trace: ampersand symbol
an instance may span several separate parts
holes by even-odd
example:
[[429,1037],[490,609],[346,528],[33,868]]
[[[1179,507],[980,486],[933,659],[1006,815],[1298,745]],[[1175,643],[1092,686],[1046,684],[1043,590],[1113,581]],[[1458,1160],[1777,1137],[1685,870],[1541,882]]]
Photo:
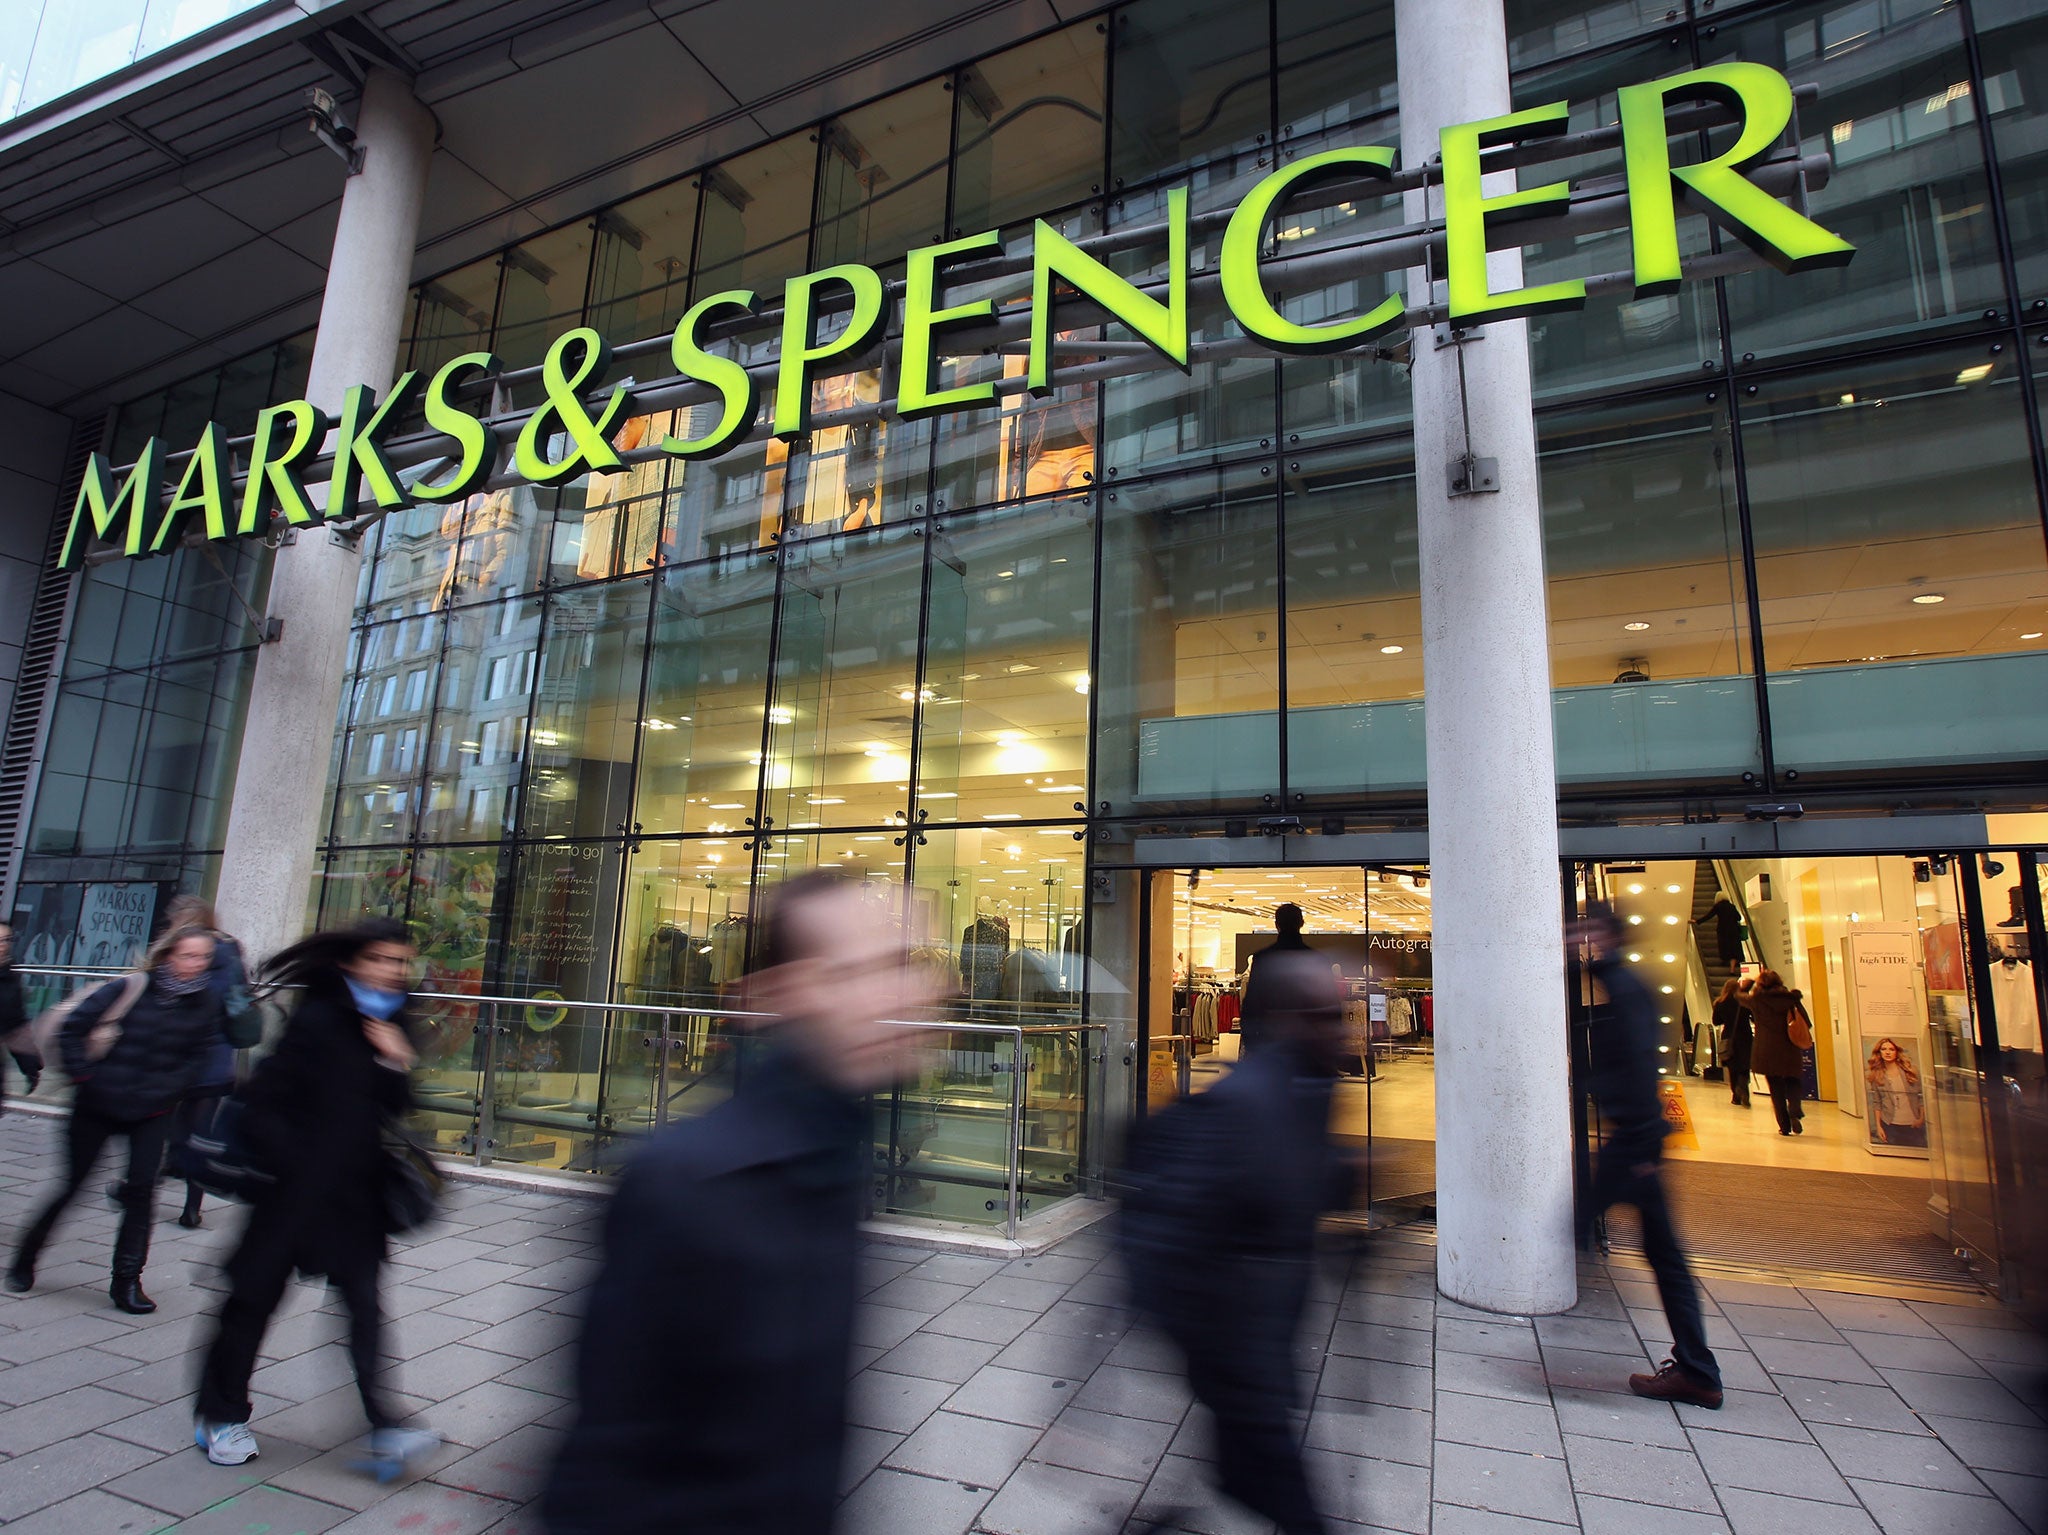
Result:
[[[515,466],[520,477],[533,484],[552,485],[584,471],[619,468],[623,463],[609,441],[618,420],[630,410],[630,391],[625,383],[618,385],[594,420],[579,396],[585,383],[601,379],[610,367],[610,347],[595,329],[584,327],[565,332],[552,343],[541,367],[546,402],[534,410],[522,428],[515,447]],[[563,458],[556,460],[546,457],[546,442],[553,434],[550,417],[567,433],[572,443]],[[572,351],[576,354],[573,363],[564,364]]]

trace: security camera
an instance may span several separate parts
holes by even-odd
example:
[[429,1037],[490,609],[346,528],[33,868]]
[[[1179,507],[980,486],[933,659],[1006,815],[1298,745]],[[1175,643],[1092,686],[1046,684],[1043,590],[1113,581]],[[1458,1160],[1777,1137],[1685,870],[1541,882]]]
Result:
[[1983,876],[1988,879],[1993,879],[1997,878],[2005,873],[2005,865],[1987,855],[1980,855],[1980,865]]
[[1804,817],[1803,805],[1797,802],[1763,802],[1749,804],[1744,807],[1745,818],[1752,821],[1766,821],[1773,822],[1783,819],[1798,819]]
[[351,176],[360,171],[363,163],[363,149],[357,141],[356,131],[344,119],[334,98],[323,87],[307,87],[306,94],[309,131],[348,164]]

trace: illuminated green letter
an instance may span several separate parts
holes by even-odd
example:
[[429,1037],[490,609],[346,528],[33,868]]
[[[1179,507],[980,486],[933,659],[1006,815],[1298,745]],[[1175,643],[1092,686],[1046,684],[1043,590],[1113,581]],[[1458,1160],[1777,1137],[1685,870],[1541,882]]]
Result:
[[394,413],[404,410],[418,383],[418,372],[408,370],[396,382],[380,407],[372,389],[362,385],[352,386],[346,393],[338,428],[327,498],[327,517],[341,517],[355,510],[362,484],[367,483],[376,506],[388,509],[407,504],[408,498],[384,456],[380,436]]
[[113,472],[105,453],[93,453],[88,461],[59,560],[59,568],[72,569],[82,560],[90,537],[107,540],[126,511],[127,526],[122,545],[130,556],[142,553],[146,524],[154,521],[161,496],[162,442],[153,436],[146,442],[138,458],[117,490],[113,488]]
[[463,499],[481,486],[495,468],[496,444],[485,422],[455,404],[451,396],[460,375],[473,371],[495,374],[502,364],[491,352],[474,352],[456,357],[442,367],[430,382],[422,405],[427,427],[453,438],[457,446],[456,467],[449,477],[437,483],[419,482],[409,487],[412,500],[419,502],[442,502]]
[[1552,182],[1492,197],[1482,194],[1481,149],[1561,132],[1568,122],[1568,103],[1558,102],[1484,121],[1444,127],[1440,132],[1450,320],[1454,323],[1483,319],[1504,319],[1546,311],[1584,307],[1584,281],[1573,280],[1495,294],[1490,289],[1487,268],[1487,230],[1489,217],[1508,221],[1536,215],[1569,202],[1569,182]]
[[907,256],[904,321],[897,413],[903,420],[995,401],[994,379],[935,392],[931,385],[933,335],[939,328],[994,316],[992,297],[945,308],[935,308],[938,265],[969,252],[1001,248],[999,234],[987,232],[914,250]]
[[[1743,173],[1769,152],[1789,122],[1793,107],[1792,88],[1779,72],[1757,63],[1731,63],[1619,89],[1619,105],[1633,233],[1635,292],[1640,295],[1666,293],[1679,286],[1681,268],[1675,213],[1678,202],[1708,217],[1783,272],[1845,265],[1855,248],[1752,184]],[[1714,158],[1696,165],[1671,165],[1665,105],[1673,96],[1722,103],[1737,112],[1741,126],[1734,146]]]
[[[293,469],[319,451],[330,425],[323,413],[303,399],[263,409],[257,417],[237,531],[244,535],[263,532],[273,506],[295,527],[319,522],[321,514],[314,508]],[[288,423],[287,441],[280,449],[278,445],[279,423]]]
[[1220,264],[1221,288],[1231,313],[1248,334],[1283,352],[1300,356],[1337,352],[1398,325],[1406,313],[1403,295],[1395,293],[1362,317],[1310,327],[1289,321],[1278,311],[1265,290],[1259,263],[1267,225],[1276,207],[1301,182],[1333,170],[1361,167],[1383,176],[1395,160],[1393,148],[1371,146],[1330,150],[1306,158],[1265,178],[1249,193],[1230,218],[1221,247]]
[[1056,276],[1099,304],[1184,371],[1188,368],[1189,332],[1187,313],[1187,188],[1178,186],[1168,192],[1169,296],[1164,305],[1084,251],[1042,219],[1035,222],[1033,240],[1033,301],[1028,387],[1037,396],[1051,392],[1052,284]]
[[729,290],[706,297],[692,306],[679,321],[672,340],[672,359],[680,375],[709,384],[719,392],[722,402],[722,416],[709,432],[692,440],[666,435],[661,443],[665,452],[684,459],[708,458],[723,452],[750,429],[758,411],[759,393],[757,381],[738,360],[705,350],[698,336],[711,312],[722,307],[752,313],[757,297],[751,290]]
[[219,540],[230,536],[227,506],[228,492],[233,480],[223,430],[217,422],[208,424],[193,451],[172,500],[166,506],[148,550],[154,554],[167,548],[190,512],[202,512],[208,539]]
[[[810,407],[808,364],[865,348],[880,331],[885,311],[882,278],[870,268],[859,264],[843,264],[791,279],[785,284],[783,327],[773,427],[776,436],[793,437],[809,429]],[[818,286],[834,281],[849,286],[855,300],[847,325],[835,339],[821,344],[815,340],[814,296]]]

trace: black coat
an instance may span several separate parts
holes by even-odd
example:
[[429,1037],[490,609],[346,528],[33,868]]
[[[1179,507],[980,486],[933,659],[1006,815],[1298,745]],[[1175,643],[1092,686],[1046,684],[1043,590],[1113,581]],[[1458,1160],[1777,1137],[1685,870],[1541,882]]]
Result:
[[[17,1030],[25,1027],[27,1023],[24,994],[20,978],[10,964],[0,964],[0,1041],[4,1041]],[[4,1106],[5,1080],[4,1064],[0,1064],[0,1106]]]
[[1780,980],[1772,984],[1755,986],[1747,1000],[1754,1019],[1755,1035],[1752,1059],[1754,1071],[1767,1077],[1800,1077],[1803,1071],[1804,1053],[1791,1042],[1788,1023],[1794,1010],[1802,1005],[1802,992],[1788,988]]
[[170,996],[152,979],[119,1022],[120,1036],[109,1054],[95,1063],[86,1058],[88,1034],[124,992],[125,978],[106,983],[84,999],[65,1021],[58,1040],[64,1070],[76,1086],[78,1105],[118,1121],[135,1122],[171,1111],[201,1073],[208,1052],[221,1027],[219,998],[206,986],[184,996]]
[[1314,1070],[1296,1047],[1276,1042],[1248,1053],[1214,1087],[1162,1110],[1134,1139],[1130,1187],[1120,1231],[1136,1302],[1179,1338],[1219,1324],[1224,1317],[1238,1334],[1292,1337],[1320,1216],[1337,1195],[1336,1165],[1328,1131],[1333,1081]]
[[1620,960],[1608,955],[1589,966],[1607,998],[1592,1009],[1589,1022],[1590,1094],[1601,1115],[1607,1143],[1617,1155],[1651,1159],[1659,1157],[1667,1129],[1657,1088],[1658,1032],[1657,1015],[1650,994]]
[[[244,1091],[243,1132],[256,1163],[278,1179],[275,1189],[257,1204],[244,1249],[252,1251],[288,1246],[296,1265],[306,1273],[355,1274],[382,1261],[386,1248],[381,1190],[383,1129],[406,1115],[411,1103],[407,1074],[383,1064],[364,1033],[362,1017],[338,972],[314,980],[286,1026],[275,1050],[260,1064]],[[411,1033],[402,1014],[394,1021]]]
[[777,1054],[748,1074],[726,1104],[657,1136],[624,1172],[605,1219],[604,1265],[590,1295],[578,1366],[579,1415],[550,1477],[543,1510],[550,1535],[824,1535],[831,1525],[840,1465],[857,1267],[864,1104],[834,1092],[789,1056]]

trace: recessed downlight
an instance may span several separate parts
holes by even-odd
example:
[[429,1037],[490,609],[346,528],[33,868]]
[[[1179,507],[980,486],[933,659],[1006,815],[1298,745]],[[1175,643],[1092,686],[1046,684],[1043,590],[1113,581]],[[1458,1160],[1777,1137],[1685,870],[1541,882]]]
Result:
[[1405,647],[1398,644],[1388,644],[1380,647],[1380,653],[1384,655],[1394,655],[1403,653]]
[[1647,621],[1636,620],[1628,622],[1623,625],[1625,630],[1631,632],[1640,632],[1648,630],[1651,626]]
[[1917,605],[1936,605],[1945,601],[1945,595],[1940,593],[1921,593],[1913,596],[1910,600]]

